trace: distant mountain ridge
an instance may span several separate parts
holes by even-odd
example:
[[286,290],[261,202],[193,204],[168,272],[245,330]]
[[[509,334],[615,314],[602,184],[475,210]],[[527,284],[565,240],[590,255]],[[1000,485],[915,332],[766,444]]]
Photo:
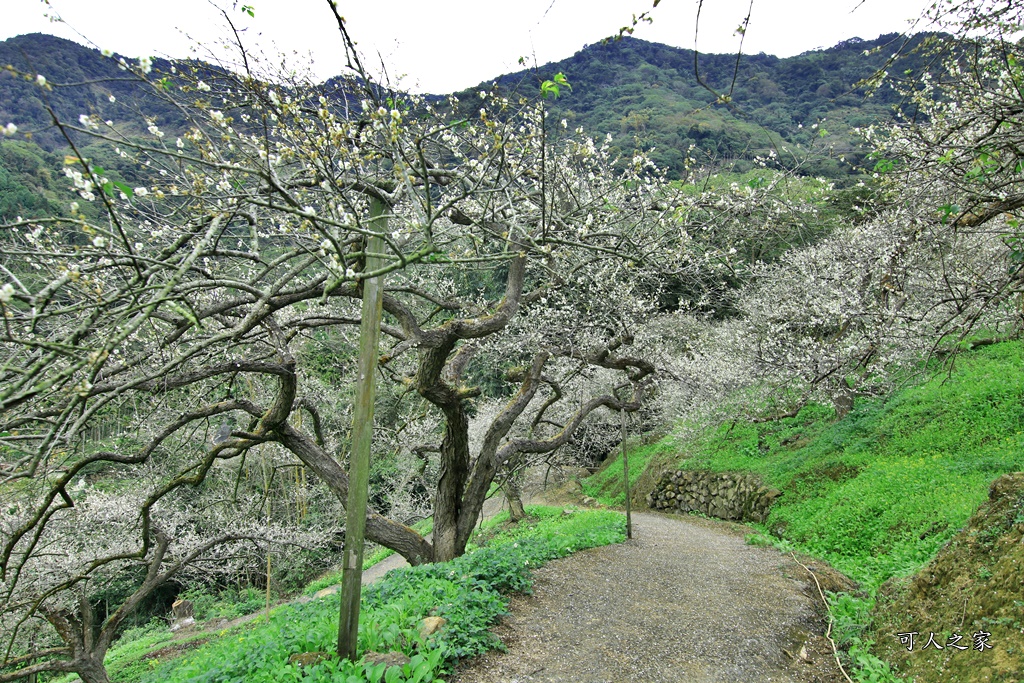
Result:
[[[502,75],[458,94],[463,99],[478,97],[478,90],[494,88],[537,98],[541,81],[563,72],[572,86],[551,102],[552,118],[597,136],[612,135],[614,145],[626,155],[639,146],[672,176],[681,173],[687,155],[738,171],[751,169],[754,158],[773,152],[801,157],[811,145],[831,144],[830,154],[820,154],[802,168],[804,173],[841,178],[850,173],[859,156],[850,129],[889,118],[897,96],[883,89],[868,98],[854,84],[878,71],[907,41],[895,33],[869,40],[851,39],[830,48],[783,59],[765,54],[744,55],[737,71],[735,55],[699,55],[695,72],[693,51],[631,38],[586,46],[571,57],[533,69]],[[61,38],[35,33],[0,41],[0,67],[8,65],[28,78],[0,69],[0,126],[13,122],[30,140],[4,141],[0,148],[0,195],[21,198],[0,203],[0,219],[23,211],[41,212],[40,202],[54,208],[65,203],[61,179],[53,182],[68,141],[53,123],[48,106],[60,120],[73,123],[84,113],[122,122],[126,107],[143,112],[168,133],[187,127],[181,112],[154,98],[129,74],[97,50]],[[94,140],[83,140],[94,157],[106,157],[107,169],[118,170],[116,154],[104,152]],[[911,53],[887,68],[913,71],[923,68],[922,59]],[[169,74],[171,62],[154,60],[153,70]],[[177,62],[216,72],[219,68],[200,62]],[[53,88],[39,88],[34,74],[42,74]],[[724,105],[712,91],[730,96]],[[127,181],[133,169],[120,169]],[[908,42],[911,47],[923,38],[919,35]]]
[[[885,34],[873,40],[850,39],[831,48],[782,59],[767,54],[744,55],[736,69],[736,55],[698,54],[695,68],[694,51],[630,38],[587,46],[570,58],[493,79],[499,87],[512,90],[539,87],[539,81],[562,71],[574,87],[551,104],[558,115],[592,133],[611,133],[621,147],[640,143],[663,168],[680,170],[685,152],[692,143],[706,156],[731,159],[746,159],[765,154],[777,144],[808,146],[821,138],[822,128],[833,134],[838,154],[855,152],[849,130],[888,118],[899,98],[891,89],[880,89],[870,97],[854,85],[882,69],[919,71],[927,66],[924,58],[911,52],[929,33],[907,39],[898,34]],[[836,162],[821,169],[829,176],[846,172]],[[730,97],[726,107],[711,90]],[[891,65],[887,63],[893,53],[901,54]]]

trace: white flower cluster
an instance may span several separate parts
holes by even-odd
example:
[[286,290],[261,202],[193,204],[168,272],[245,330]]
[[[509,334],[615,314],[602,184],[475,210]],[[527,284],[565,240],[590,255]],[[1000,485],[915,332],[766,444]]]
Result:
[[65,167],[64,172],[66,176],[72,180],[75,188],[79,193],[82,198],[88,201],[92,201],[96,198],[94,193],[95,185],[92,180],[84,176],[81,171],[69,167]]

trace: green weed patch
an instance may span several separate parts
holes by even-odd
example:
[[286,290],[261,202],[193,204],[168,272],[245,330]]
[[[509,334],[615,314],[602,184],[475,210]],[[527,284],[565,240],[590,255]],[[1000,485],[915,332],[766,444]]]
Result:
[[[649,472],[659,465],[667,465],[678,460],[678,445],[676,437],[669,435],[651,444],[639,445],[627,440],[627,454],[631,490],[643,488]],[[625,505],[625,494],[623,484],[622,454],[620,450],[609,456],[598,472],[581,482],[585,494],[594,498],[604,505],[621,506]],[[646,495],[653,484],[653,479],[642,493]]]

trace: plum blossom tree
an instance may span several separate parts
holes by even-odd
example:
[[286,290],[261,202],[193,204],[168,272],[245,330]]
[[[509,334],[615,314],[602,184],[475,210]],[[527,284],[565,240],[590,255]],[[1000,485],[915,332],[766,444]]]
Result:
[[[372,509],[366,515],[366,536],[417,563],[449,559],[463,553],[491,485],[502,468],[555,451],[600,410],[639,411],[657,376],[657,339],[643,333],[667,282],[713,282],[732,272],[737,250],[720,244],[723,231],[744,224],[773,188],[721,193],[668,183],[641,153],[617,160],[607,146],[548,118],[543,104],[484,89],[467,102],[412,97],[374,84],[351,51],[347,75],[319,86],[296,74],[267,74],[244,49],[240,72],[191,64],[121,63],[162,104],[177,108],[188,123],[179,131],[125,105],[123,120],[105,122],[85,113],[76,122],[54,121],[74,151],[65,170],[83,202],[103,203],[106,219],[95,222],[74,207],[70,217],[15,221],[0,227],[2,287],[0,299],[0,495],[20,502],[0,535],[0,578],[13,614],[44,616],[66,641],[58,664],[103,681],[93,670],[127,612],[114,612],[97,630],[83,601],[70,602],[102,567],[141,563],[147,568],[139,592],[169,577],[225,539],[260,535],[250,529],[178,546],[157,514],[163,501],[207,482],[230,479],[232,464],[264,449],[282,448],[344,501],[349,490],[347,421],[343,409],[355,380],[353,357],[364,281],[385,275],[380,373],[389,386],[395,441],[381,446],[433,458],[432,539]],[[76,481],[105,471],[153,472],[151,484],[122,519],[131,541],[111,536],[93,560],[77,557],[56,584],[23,600],[29,567],[69,539],[68,525],[87,524],[102,499],[75,490]],[[77,140],[109,144],[141,180],[128,184],[80,153]],[[482,406],[486,385],[489,402],[471,443],[470,424]],[[19,666],[11,646],[0,665]],[[61,87],[42,78],[39,88]]]
[[[942,230],[943,247],[937,249],[934,226],[896,211],[883,213],[869,222],[841,228],[820,243],[792,251],[777,264],[756,266],[738,304],[744,325],[735,329],[734,347],[750,361],[751,378],[790,394],[790,403],[799,407],[812,398],[833,402],[840,417],[851,408],[853,394],[886,393],[894,380],[931,352],[960,312],[956,292],[966,291],[980,281],[995,282],[1005,274],[1007,252],[1002,241],[988,234],[960,231],[953,235]],[[989,314],[987,321],[995,323],[997,318]]]
[[[19,488],[5,487],[2,535],[6,559],[0,597],[0,623],[3,629],[0,681],[13,681],[44,672],[75,672],[85,683],[104,683],[109,680],[104,664],[105,653],[133,612],[162,585],[171,580],[184,581],[191,577],[232,576],[266,554],[268,542],[310,546],[324,543],[322,530],[314,534],[264,523],[260,511],[267,501],[261,496],[247,495],[228,502],[215,495],[197,495],[181,485],[192,476],[170,483],[152,467],[132,471],[130,479],[107,475],[101,487],[80,478],[62,493],[63,504],[45,511],[49,518],[44,526],[31,518],[42,509],[37,498],[49,495],[51,482],[29,481]],[[127,586],[123,597],[110,608],[97,596],[119,585]]]
[[[898,83],[917,114],[884,130],[869,129],[866,136],[876,147],[875,158],[889,202],[901,209],[891,219],[904,225],[917,250],[927,250],[936,257],[934,300],[941,313],[936,318],[933,334],[944,341],[961,340],[982,329],[994,339],[1019,330],[1022,250],[1020,225],[1024,203],[1024,185],[1019,151],[1024,129],[1020,116],[1024,96],[1019,35],[1024,23],[1020,2],[968,1],[936,4],[931,11],[932,20],[951,31],[957,40],[933,46],[940,67],[910,82]],[[972,251],[978,258],[971,264]]]
[[[272,441],[291,451],[340,495],[347,489],[343,450],[323,433],[324,383],[303,371],[303,354],[323,340],[350,343],[363,279],[394,272],[384,299],[385,333],[393,342],[382,357],[388,376],[429,403],[443,419],[434,544],[377,514],[368,518],[370,537],[420,561],[459,554],[478,511],[476,502],[507,453],[556,448],[588,414],[602,405],[622,409],[637,405],[654,367],[624,353],[632,336],[619,313],[635,316],[647,305],[614,291],[611,282],[628,282],[623,294],[656,292],[649,266],[681,259],[671,193],[642,157],[627,159],[623,173],[612,173],[609,151],[577,132],[555,149],[543,107],[484,91],[472,106],[407,98],[349,79],[340,90],[295,81],[270,85],[253,71],[188,73],[188,65],[170,65],[159,75],[149,63],[125,66],[189,119],[189,130],[169,133],[143,114],[140,137],[84,114],[77,123],[56,122],[73,147],[78,135],[105,142],[145,172],[148,182],[132,188],[81,156],[71,158],[66,172],[85,202],[103,202],[109,221],[92,223],[83,214],[4,225],[4,317],[3,432],[5,485],[47,480],[51,494],[40,500],[34,524],[45,526],[71,481],[97,462],[139,466],[151,462],[167,439],[200,441],[215,433],[213,448],[195,449],[203,468]],[[548,381],[544,369],[555,359],[619,373],[635,392],[628,402],[602,395],[580,403],[575,417],[552,438],[505,441],[509,429]],[[475,353],[505,353],[512,349],[521,363],[504,374],[518,389],[495,424],[483,456],[471,458],[466,448],[467,411],[480,390],[460,382]],[[120,419],[141,437],[115,452],[86,449],[91,428]],[[368,235],[384,240],[383,267],[370,273],[364,267]],[[502,347],[494,341],[527,315],[516,340]],[[372,204],[382,207],[381,223],[370,222]],[[343,380],[349,357],[336,358]],[[237,427],[224,433],[229,416]]]
[[893,125],[868,127],[862,134],[873,150],[874,180],[880,194],[865,218],[822,232],[823,237],[772,262],[754,264],[737,299],[735,320],[705,329],[716,349],[698,354],[692,374],[707,376],[712,365],[731,358],[733,369],[742,368],[732,385],[755,389],[757,404],[784,395],[790,409],[814,398],[833,401],[840,415],[851,407],[854,393],[881,393],[931,352],[944,356],[968,344],[988,343],[1019,333],[1022,251],[1020,247],[1021,173],[1021,54],[1015,41],[1022,21],[1020,3],[971,1],[935,4],[931,17],[953,32],[957,40],[924,44],[935,53],[936,70],[892,83],[906,95],[901,115]]

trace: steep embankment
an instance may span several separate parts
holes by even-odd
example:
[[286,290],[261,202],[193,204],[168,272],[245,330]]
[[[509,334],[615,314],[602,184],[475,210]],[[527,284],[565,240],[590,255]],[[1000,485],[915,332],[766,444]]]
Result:
[[[983,347],[961,357],[953,373],[942,373],[883,400],[862,400],[844,419],[836,421],[831,408],[811,405],[792,417],[754,423],[741,419],[695,431],[690,424],[648,446],[633,445],[629,455],[634,504],[642,505],[663,470],[676,468],[757,474],[765,484],[782,492],[761,528],[770,535],[823,558],[868,586],[877,586],[893,576],[910,574],[928,561],[963,526],[987,496],[989,486],[999,475],[1024,469],[1024,343],[1013,342]],[[616,455],[601,472],[583,483],[585,492],[604,502],[622,503],[621,460]]]
[[[935,560],[911,578],[890,581],[881,588],[873,627],[876,650],[917,683],[948,683],[974,681],[1017,683],[1024,679],[1024,472],[999,477],[990,489],[989,498],[967,524],[938,554]],[[907,635],[905,646],[896,634],[916,633],[912,643]],[[931,637],[942,649],[928,644]]]

